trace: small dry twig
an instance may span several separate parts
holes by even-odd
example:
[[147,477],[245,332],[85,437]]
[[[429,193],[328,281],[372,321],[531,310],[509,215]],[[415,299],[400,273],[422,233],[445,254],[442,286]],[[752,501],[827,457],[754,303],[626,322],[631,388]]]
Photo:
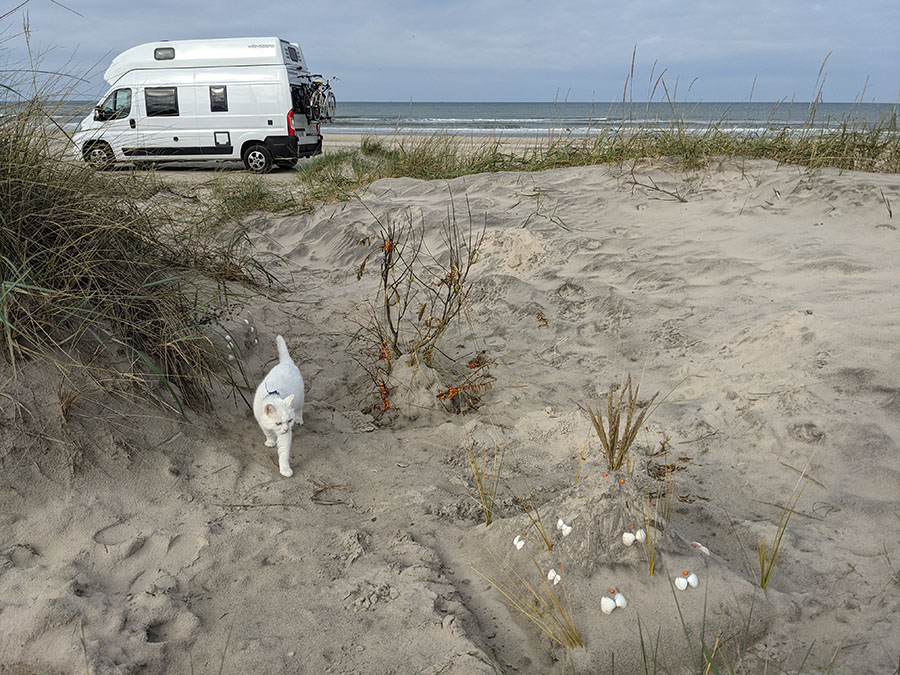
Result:
[[[630,168],[630,179],[627,184],[632,185],[632,194],[637,186],[666,195],[682,203],[687,203],[689,199],[676,190],[668,190],[659,186],[652,178],[648,176],[649,184],[640,181],[636,176],[634,166]],[[693,194],[694,190],[692,187],[688,194]]]
[[310,500],[316,504],[329,506],[333,505],[346,504],[347,502],[343,500],[335,498],[328,498],[321,496],[325,491],[334,490],[352,491],[352,487],[348,485],[331,483],[322,479],[309,479],[314,487],[314,490]]

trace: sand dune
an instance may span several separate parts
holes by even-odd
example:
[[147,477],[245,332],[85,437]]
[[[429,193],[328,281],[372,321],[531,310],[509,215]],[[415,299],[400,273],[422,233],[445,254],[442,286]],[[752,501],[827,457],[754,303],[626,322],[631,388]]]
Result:
[[[30,363],[2,388],[0,502],[0,673],[213,673],[282,673],[606,673],[614,655],[617,672],[641,672],[642,637],[671,672],[701,672],[701,640],[750,672],[801,667],[810,672],[891,673],[898,663],[900,443],[900,235],[888,205],[900,205],[900,177],[810,169],[757,162],[727,162],[692,174],[662,164],[477,175],[447,181],[379,180],[351,201],[299,216],[254,218],[251,229],[259,250],[276,254],[269,267],[291,290],[241,310],[229,323],[254,384],[275,354],[274,336],[283,334],[308,383],[305,425],[294,433],[294,478],[283,479],[246,404],[225,394],[214,416],[175,420],[140,402],[116,415],[87,379],[67,421],[59,411],[60,375],[46,364]],[[442,370],[398,364],[391,381],[391,409],[381,414],[378,391],[352,356],[352,337],[378,297],[377,254],[358,280],[360,263],[379,246],[377,219],[406,218],[426,224],[426,249],[439,258],[447,250],[439,228],[453,208],[459,224],[485,228],[463,320],[441,343]],[[630,472],[610,473],[599,460],[600,445],[581,406],[598,404],[610,386],[630,373],[646,398],[658,390],[665,398],[638,437]],[[474,571],[502,580],[502,567],[538,578],[531,560],[542,571],[561,570],[557,587],[585,647],[571,651],[553,643]],[[656,519],[660,533],[656,573],[650,577],[643,547],[624,548],[620,532],[645,522],[646,495],[661,488],[647,470],[672,463],[671,514]],[[485,528],[464,448],[506,446],[496,521]],[[796,510],[767,593],[758,588],[757,539],[775,535],[780,509],[809,465],[818,467]],[[479,351],[491,362],[492,387],[479,393],[479,407],[459,414],[437,396]],[[530,500],[545,520],[553,551],[541,550],[539,533],[514,497]],[[628,606],[605,616],[599,601],[613,587],[628,597]],[[677,592],[670,582],[686,570],[698,574],[699,588]],[[574,528],[566,538],[554,527],[559,517]],[[515,550],[513,538],[528,532],[526,548]],[[695,540],[710,548],[707,558],[690,545]]]

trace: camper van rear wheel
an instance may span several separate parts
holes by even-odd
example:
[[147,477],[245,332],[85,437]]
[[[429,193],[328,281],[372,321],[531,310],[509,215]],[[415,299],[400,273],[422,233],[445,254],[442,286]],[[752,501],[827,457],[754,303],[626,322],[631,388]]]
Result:
[[115,158],[110,147],[104,143],[96,143],[84,149],[83,154],[85,160],[90,166],[96,170],[103,170],[108,168],[114,163]]
[[248,170],[255,173],[267,173],[272,168],[273,162],[273,156],[266,146],[262,145],[252,145],[244,152],[243,159],[245,165]]

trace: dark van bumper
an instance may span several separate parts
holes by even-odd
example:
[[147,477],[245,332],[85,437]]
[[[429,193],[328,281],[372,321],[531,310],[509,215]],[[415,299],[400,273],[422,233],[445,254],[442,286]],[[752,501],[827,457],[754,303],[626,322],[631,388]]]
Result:
[[320,134],[316,139],[315,143],[303,145],[299,146],[299,157],[309,157],[323,153],[322,152],[322,148],[323,138]]
[[265,138],[265,144],[271,152],[275,160],[284,159],[295,159],[299,157],[307,157],[320,154],[322,146],[322,135],[315,137],[305,137],[304,140],[312,138],[316,139],[314,143],[300,145],[298,136],[270,136]]

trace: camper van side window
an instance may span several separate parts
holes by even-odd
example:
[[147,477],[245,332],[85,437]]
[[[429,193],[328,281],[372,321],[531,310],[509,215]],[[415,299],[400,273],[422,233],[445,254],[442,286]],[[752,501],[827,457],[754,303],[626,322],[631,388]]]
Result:
[[288,47],[288,51],[289,57],[292,61],[296,62],[299,61],[298,55],[296,49],[293,47]]
[[149,87],[145,89],[145,97],[147,117],[162,116],[179,116],[179,111],[176,87]]
[[174,47],[162,47],[154,49],[154,60],[173,60],[175,57],[175,51]]
[[209,86],[210,106],[210,112],[228,112],[227,92],[227,88],[224,86]]

